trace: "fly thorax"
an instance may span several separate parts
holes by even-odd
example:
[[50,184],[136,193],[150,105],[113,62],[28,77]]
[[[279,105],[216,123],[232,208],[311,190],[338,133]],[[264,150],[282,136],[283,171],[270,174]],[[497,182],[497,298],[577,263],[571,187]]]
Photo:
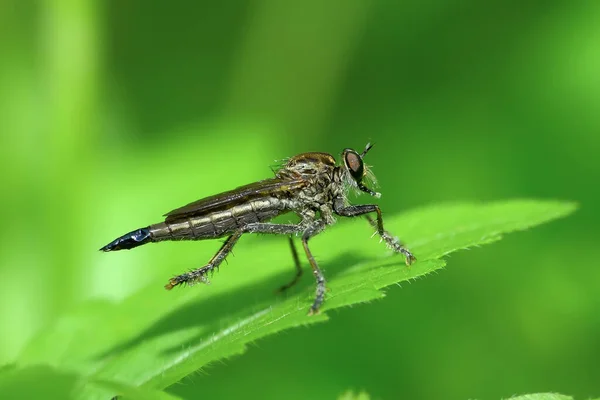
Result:
[[345,168],[339,166],[335,168],[332,174],[332,186],[334,186],[331,191],[335,193],[333,197],[340,197],[347,198],[348,193],[351,188],[355,188],[356,186],[355,182],[352,178],[350,174]]

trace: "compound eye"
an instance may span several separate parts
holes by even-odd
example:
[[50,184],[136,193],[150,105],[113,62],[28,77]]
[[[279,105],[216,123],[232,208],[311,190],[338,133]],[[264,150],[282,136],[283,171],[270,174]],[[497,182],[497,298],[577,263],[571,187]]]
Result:
[[359,182],[362,180],[364,173],[364,168],[362,159],[358,153],[353,150],[347,149],[344,156],[345,163],[350,173],[355,181]]

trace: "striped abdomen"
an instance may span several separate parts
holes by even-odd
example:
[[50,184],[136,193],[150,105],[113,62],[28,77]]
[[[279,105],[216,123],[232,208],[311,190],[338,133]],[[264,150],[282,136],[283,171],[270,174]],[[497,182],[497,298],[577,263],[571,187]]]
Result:
[[180,240],[193,240],[215,238],[225,236],[248,224],[267,221],[286,211],[285,203],[281,200],[273,197],[253,200],[229,208],[208,213],[198,216],[192,216],[163,222],[149,226],[151,241]]

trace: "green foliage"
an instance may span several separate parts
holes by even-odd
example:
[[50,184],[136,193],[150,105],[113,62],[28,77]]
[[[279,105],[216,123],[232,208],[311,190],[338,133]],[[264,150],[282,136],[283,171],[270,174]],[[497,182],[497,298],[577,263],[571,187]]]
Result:
[[430,206],[385,218],[386,228],[402,238],[419,260],[408,268],[400,255],[392,254],[375,238],[368,240],[371,230],[365,221],[344,221],[314,239],[310,244],[328,279],[329,292],[321,314],[308,317],[307,312],[314,294],[314,283],[310,274],[305,274],[301,282],[284,295],[275,295],[272,291],[293,275],[291,255],[279,238],[254,238],[254,245],[212,277],[213,284],[169,292],[162,290],[162,281],[154,282],[120,303],[90,302],[81,305],[46,328],[32,340],[19,357],[16,367],[5,371],[0,382],[13,388],[16,381],[24,386],[39,375],[44,380],[51,380],[57,375],[64,384],[55,390],[69,391],[85,398],[106,398],[107,388],[136,397],[133,386],[148,390],[165,388],[212,362],[242,353],[249,343],[291,327],[308,325],[327,320],[329,310],[382,298],[382,288],[421,277],[445,266],[444,256],[454,251],[492,242],[499,239],[503,233],[524,229],[571,213],[576,207],[572,202],[517,200],[486,204],[466,203]]
[[354,392],[350,390],[345,392],[337,398],[339,399],[337,400],[370,400],[370,398],[369,394],[363,391],[356,393],[354,393]]
[[5,399],[52,399],[87,398],[91,396],[108,399],[114,396],[114,393],[119,393],[131,400],[174,400],[179,398],[158,390],[132,387],[124,384],[85,377],[72,373],[65,372],[46,366],[34,366],[17,369],[13,366],[5,367],[0,374],[0,398]]

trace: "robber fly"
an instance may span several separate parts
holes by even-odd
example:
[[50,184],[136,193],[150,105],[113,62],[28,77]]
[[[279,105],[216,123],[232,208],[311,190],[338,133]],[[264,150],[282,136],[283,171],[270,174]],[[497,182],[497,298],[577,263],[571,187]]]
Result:
[[[275,177],[246,185],[229,191],[199,200],[165,214],[165,221],[135,230],[116,239],[99,250],[106,252],[134,248],[147,243],[171,240],[199,240],[227,237],[223,245],[207,264],[201,267],[171,278],[165,286],[167,291],[181,284],[208,283],[207,274],[219,266],[244,233],[262,233],[288,235],[297,274],[292,281],[280,288],[284,290],[294,285],[300,278],[302,270],[293,240],[294,236],[300,236],[305,253],[316,279],[316,296],[308,314],[317,313],[323,302],[326,289],[326,281],[309,248],[308,240],[336,222],[334,215],[349,217],[365,215],[383,241],[395,252],[404,254],[407,266],[416,260],[412,253],[401,244],[399,240],[384,229],[381,210],[378,205],[349,205],[347,198],[349,189],[356,189],[377,198],[382,196],[364,184],[375,178],[362,160],[372,146],[368,143],[362,154],[348,148],[341,153],[343,162],[338,166],[333,156],[327,153],[315,152],[303,153],[288,159],[275,173]],[[302,220],[296,224],[286,224],[267,222],[284,213],[296,213]],[[370,218],[369,213],[376,213],[376,219]]]

